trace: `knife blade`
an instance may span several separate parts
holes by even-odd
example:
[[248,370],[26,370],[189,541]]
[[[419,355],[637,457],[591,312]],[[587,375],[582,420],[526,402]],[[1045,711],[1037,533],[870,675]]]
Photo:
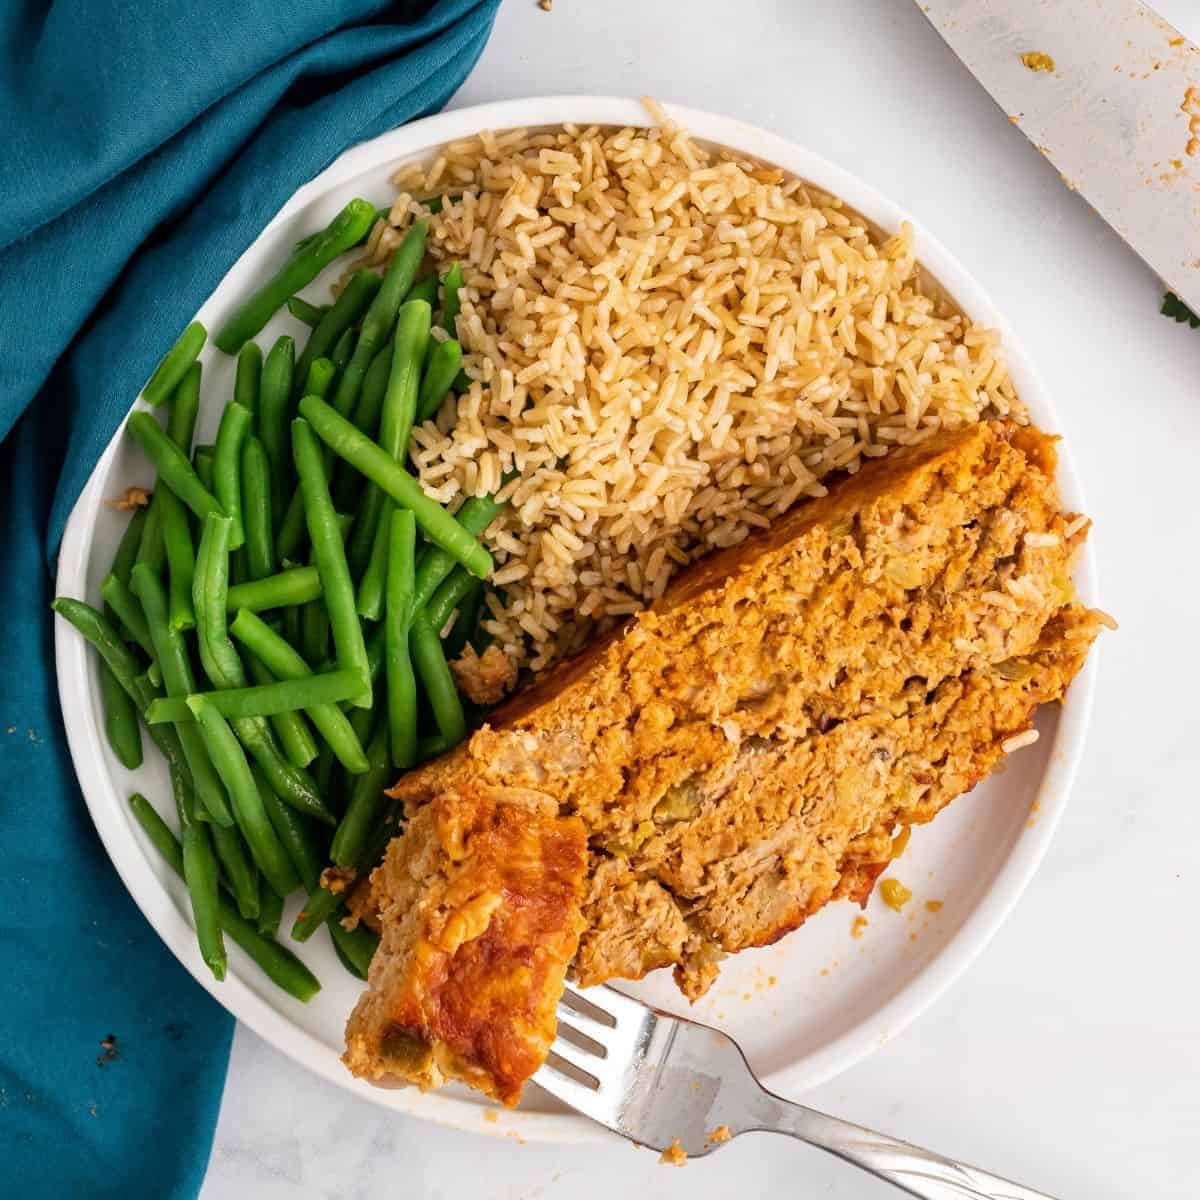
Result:
[[1079,192],[1115,231],[1194,312],[1200,313],[1200,50],[1150,8],[1133,0],[922,0],[920,7],[945,41],[1008,116],[1059,171],[1065,185]]

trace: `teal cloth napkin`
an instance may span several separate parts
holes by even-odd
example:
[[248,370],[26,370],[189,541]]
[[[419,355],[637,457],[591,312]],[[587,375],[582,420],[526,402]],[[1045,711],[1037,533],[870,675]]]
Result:
[[368,0],[211,0],[204,4],[123,3],[119,0],[6,0],[0,7],[0,488],[0,855],[5,899],[0,911],[0,1134],[5,1150],[0,1196],[171,1198],[196,1194],[203,1177],[225,1073],[232,1022],[166,951],[125,892],[90,823],[68,756],[56,694],[50,609],[54,560],[66,517],[100,453],[152,367],[227,269],[293,191],[349,146],[444,105],[483,50],[499,0],[450,0],[392,5]]

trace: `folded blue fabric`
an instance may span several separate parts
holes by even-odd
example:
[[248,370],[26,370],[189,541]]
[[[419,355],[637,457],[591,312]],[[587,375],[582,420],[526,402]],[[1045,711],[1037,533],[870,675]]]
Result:
[[5,1150],[0,1195],[162,1197],[194,1195],[202,1181],[225,1072],[232,1023],[169,954],[136,909],[104,855],[78,791],[63,735],[54,676],[51,613],[53,562],[66,517],[104,446],[154,364],[239,254],[293,191],[348,146],[445,104],[483,49],[499,0],[455,0],[391,5],[369,0],[211,0],[207,5],[127,4],[112,0],[8,1],[0,18],[0,252],[0,837],[6,900],[0,913],[0,1122]]

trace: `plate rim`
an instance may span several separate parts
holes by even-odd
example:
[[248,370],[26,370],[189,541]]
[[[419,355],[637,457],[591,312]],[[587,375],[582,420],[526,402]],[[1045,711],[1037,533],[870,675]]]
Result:
[[[104,759],[100,721],[94,707],[86,703],[88,662],[85,641],[55,621],[56,678],[68,744],[79,785],[100,839],[131,897],[178,960],[225,1009],[285,1055],[341,1087],[386,1108],[460,1129],[560,1143],[579,1143],[616,1137],[576,1113],[505,1110],[498,1122],[480,1120],[488,1106],[447,1092],[422,1093],[413,1088],[382,1089],[350,1075],[320,1040],[290,1019],[286,1007],[299,1003],[281,995],[279,1007],[266,1002],[232,970],[219,986],[201,961],[191,927],[159,879],[107,771],[90,769]],[[795,1094],[839,1074],[901,1032],[976,960],[1022,895],[1045,854],[1064,811],[1082,754],[1093,702],[1097,669],[1094,648],[1062,707],[1051,752],[1035,794],[1040,819],[1016,839],[989,886],[934,957],[870,1016],[791,1066],[772,1073],[771,1088]],[[864,179],[794,141],[735,118],[662,101],[667,112],[699,139],[731,147],[778,165],[824,188],[890,233],[907,220],[915,229],[916,257],[973,318],[999,330],[1017,390],[1041,423],[1061,429],[1057,411],[1022,341],[971,271],[921,222]],[[483,129],[500,130],[561,124],[649,127],[656,122],[640,102],[626,97],[580,94],[509,99],[450,110],[404,125],[346,150],[322,172],[296,190],[223,277],[222,283],[277,225],[330,190],[389,159],[398,162]],[[68,517],[59,552],[55,592],[74,596],[83,592],[102,483],[125,426],[122,420],[95,466]],[[1060,451],[1059,484],[1065,503],[1086,512],[1083,493],[1068,450]],[[1088,540],[1076,574],[1083,592],[1097,590],[1094,539]]]

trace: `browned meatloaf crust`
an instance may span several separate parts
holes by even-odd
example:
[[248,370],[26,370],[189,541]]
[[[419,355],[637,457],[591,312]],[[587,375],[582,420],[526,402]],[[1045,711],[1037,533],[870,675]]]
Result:
[[348,1023],[345,1061],[354,1073],[371,1079],[392,1074],[430,1088],[456,1077],[510,1105],[516,1103],[523,1082],[540,1066],[554,1037],[556,1004],[583,925],[580,912],[587,858],[586,833],[578,818],[560,817],[555,804],[539,793],[484,785],[441,795],[413,815],[403,837],[395,838],[374,878],[383,939],[370,967],[368,991],[361,997]]
[[[900,826],[926,821],[993,769],[1007,739],[1029,728],[1036,705],[1061,698],[1095,635],[1099,621],[1074,601],[1068,570],[1088,524],[1059,511],[1052,439],[1036,431],[997,422],[946,433],[875,463],[733,550],[712,555],[681,575],[659,603],[507,704],[460,749],[404,777],[393,791],[414,819],[429,805],[485,787],[529,789],[585,827],[590,851],[576,968],[584,986],[673,964],[681,988],[694,999],[710,984],[723,954],[774,941],[838,895],[864,901],[887,861],[892,836]],[[358,911],[371,911],[374,894],[358,897]]]

